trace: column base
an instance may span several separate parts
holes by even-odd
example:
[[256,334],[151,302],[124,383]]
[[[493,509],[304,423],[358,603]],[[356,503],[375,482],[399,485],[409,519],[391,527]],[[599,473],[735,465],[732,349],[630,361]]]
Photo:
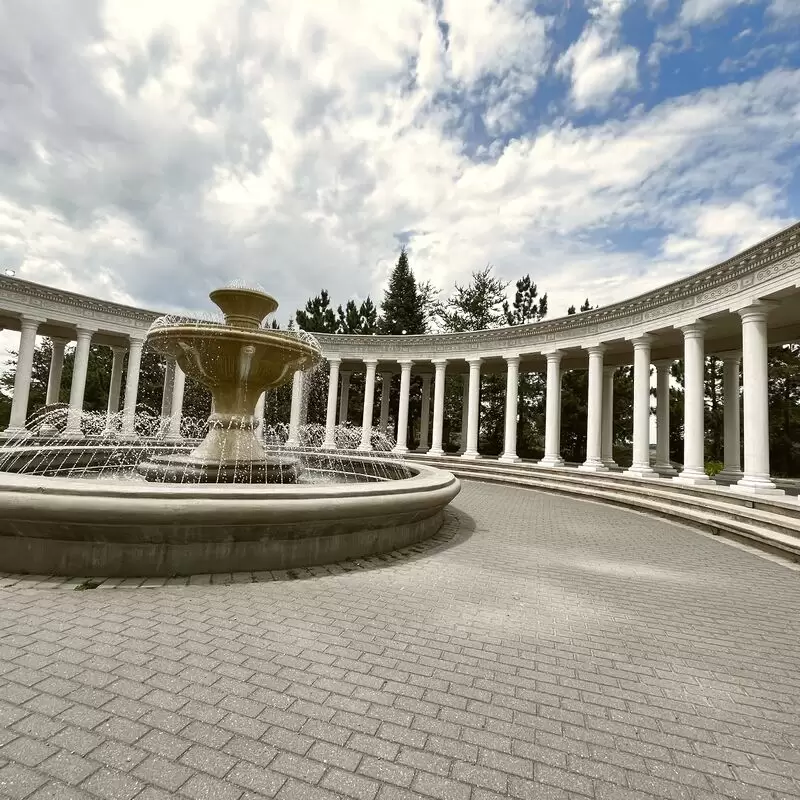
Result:
[[772,481],[761,478],[752,478],[744,477],[735,484],[728,487],[730,491],[740,494],[767,496],[781,496],[785,495],[785,491],[777,487]]
[[603,465],[610,470],[619,469],[619,465],[612,459],[601,459]]
[[473,451],[467,450],[461,454],[461,458],[468,460],[476,460],[481,458],[481,454],[477,451]]
[[407,454],[409,451],[408,447],[404,445],[400,446],[396,444],[392,451],[393,453],[402,454]]
[[32,434],[27,428],[21,427],[7,427],[0,435],[4,439],[21,439],[30,437]]
[[371,452],[373,448],[372,448],[371,444],[368,444],[360,443],[356,449],[356,450],[360,452]]
[[415,453],[420,454],[426,454],[430,451],[428,447],[417,447],[414,451]]
[[621,472],[623,476],[638,478],[660,478],[659,474],[653,468],[648,465],[637,465],[635,464]]
[[657,473],[662,477],[675,477],[678,475],[678,471],[673,467],[669,464],[664,464],[662,465],[656,464],[654,468]]
[[745,474],[740,470],[730,470],[724,469],[715,476],[714,475],[715,480],[725,482],[729,484],[734,484],[743,479]]
[[601,460],[591,460],[593,461],[586,460],[583,464],[579,465],[578,469],[587,472],[605,472],[609,469],[603,464]]
[[300,441],[296,439],[295,440],[289,439],[288,438],[284,444],[286,448],[296,449],[300,447]]
[[66,439],[78,440],[85,438],[84,433],[80,429],[76,430],[71,430],[67,429],[61,434],[61,438]]
[[564,468],[565,466],[564,460],[559,456],[545,456],[537,462],[537,466],[552,468]]
[[437,449],[432,447],[427,453],[428,456],[437,457],[442,457],[445,455],[445,451],[441,448]]
[[671,479],[678,484],[694,486],[712,485],[714,483],[709,476],[703,472],[695,471],[688,471],[684,470],[675,477]]
[[501,463],[505,463],[509,464],[518,463],[521,461],[520,457],[515,453],[504,453],[497,459]]

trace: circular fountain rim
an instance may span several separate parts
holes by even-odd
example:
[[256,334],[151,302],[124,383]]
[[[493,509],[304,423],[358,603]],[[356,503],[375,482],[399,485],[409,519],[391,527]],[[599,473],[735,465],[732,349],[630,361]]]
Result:
[[[170,483],[128,481],[124,479],[103,481],[69,477],[51,476],[0,471],[0,506],[3,496],[23,494],[27,491],[34,492],[39,498],[60,496],[77,497],[88,500],[112,497],[130,499],[211,499],[226,502],[245,499],[296,500],[394,495],[438,489],[456,480],[451,472],[419,463],[403,463],[403,467],[413,474],[408,477],[361,483],[314,484]],[[372,462],[382,462],[395,467],[398,463],[392,459],[382,459],[348,452],[348,458]],[[285,450],[289,455],[303,451]]]

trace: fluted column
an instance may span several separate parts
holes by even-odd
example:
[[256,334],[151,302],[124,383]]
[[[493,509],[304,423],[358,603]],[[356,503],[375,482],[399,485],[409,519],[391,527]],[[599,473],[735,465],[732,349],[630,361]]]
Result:
[[293,377],[289,427],[289,435],[286,442],[286,447],[300,447],[300,432],[304,386],[304,372],[301,370],[296,370]]
[[377,359],[368,359],[364,361],[366,369],[365,376],[364,401],[362,416],[362,434],[360,443],[358,449],[362,451],[369,451],[373,448],[371,443],[372,429],[373,413]]
[[432,374],[422,374],[422,381],[421,415],[420,424],[420,442],[417,451],[424,453],[428,451],[429,447],[431,383]]
[[413,361],[399,361],[401,369],[400,396],[399,400],[397,437],[394,451],[400,453],[408,453],[407,440],[408,414],[411,370]]
[[588,348],[588,386],[587,409],[587,446],[586,460],[579,468],[586,471],[599,472],[608,470],[602,460],[602,431],[603,379],[603,363],[605,347],[601,345]]
[[670,380],[671,368],[673,363],[671,359],[655,361],[656,373],[657,371],[656,410],[657,435],[655,472],[664,477],[672,477],[676,475],[676,470],[672,467],[670,459]]
[[741,435],[740,431],[741,421],[740,372],[742,355],[740,351],[719,354],[723,362],[723,387],[724,469],[715,477],[734,484],[744,476],[741,467]]
[[444,455],[442,440],[443,436],[445,385],[447,360],[433,360],[435,371],[432,445],[428,453],[430,456],[439,456]]
[[507,368],[504,438],[504,450],[498,461],[506,463],[515,463],[520,461],[516,451],[517,438],[518,395],[519,383],[519,367],[520,359],[519,355],[505,356]]
[[622,474],[637,477],[657,477],[657,473],[650,465],[650,377],[652,336],[644,335],[632,341],[634,353],[633,431],[632,465]]
[[[112,367],[107,407],[107,418],[104,433],[109,434],[114,433],[117,427],[116,422],[116,414],[118,413],[124,360],[128,348],[117,346],[112,346]],[[162,417],[164,411],[162,402]]]
[[68,342],[66,339],[50,337],[52,348],[45,405],[51,405],[59,403],[61,381],[64,361],[65,347]]
[[684,461],[683,471],[673,480],[692,485],[711,483],[705,471],[705,362],[704,339],[706,325],[700,321],[681,329],[684,336]]
[[343,371],[340,373],[341,379],[341,388],[339,408],[339,424],[345,424],[348,420],[349,394],[351,372],[347,371]]
[[463,459],[476,459],[480,457],[478,449],[480,411],[480,390],[481,378],[480,371],[482,358],[469,358],[468,362],[469,366],[469,386],[467,432],[467,444],[466,449],[462,455]]
[[339,377],[339,368],[342,360],[338,358],[333,358],[329,360],[330,369],[329,374],[329,383],[326,416],[325,440],[322,446],[326,449],[335,449],[336,445],[335,439],[336,419],[337,401]]
[[546,378],[546,409],[545,432],[545,456],[538,462],[540,466],[561,467],[565,465],[560,453],[561,392],[562,373],[561,368],[562,351],[555,351],[546,354],[547,369]]
[[168,356],[165,361],[164,381],[163,383],[162,398],[161,415],[162,423],[166,423],[171,413],[174,379],[176,364],[174,357]]
[[138,395],[138,386],[142,354],[144,343],[142,339],[131,337],[128,352],[128,359],[122,427],[122,435],[129,437],[135,437],[135,422],[136,406]]
[[605,467],[612,468],[617,467],[613,454],[614,434],[614,377],[617,366],[604,366],[603,371],[602,438],[601,459]]
[[379,426],[380,432],[386,435],[388,431],[388,427],[390,406],[390,397],[392,372],[381,372],[381,400],[380,421]]
[[79,327],[76,334],[77,342],[73,365],[73,370],[67,419],[64,435],[70,437],[78,437],[82,436],[81,426],[85,388],[92,336],[95,329]]
[[168,439],[176,440],[182,438],[180,429],[181,425],[185,384],[185,374],[178,364],[175,365],[169,420],[169,425],[167,435]]
[[32,369],[38,326],[46,320],[30,317],[23,317],[20,321],[20,340],[14,384],[14,390],[10,415],[9,425],[4,432],[6,436],[20,436],[26,434],[25,424],[27,419],[29,393],[32,376]]
[[742,377],[744,412],[744,476],[731,488],[735,491],[751,494],[779,495],[784,493],[770,479],[769,445],[768,362],[767,316],[775,304],[765,301],[759,301],[739,311],[742,324]]
[[456,452],[460,455],[466,451],[467,447],[468,416],[469,412],[469,373],[462,376],[462,415],[459,450]]

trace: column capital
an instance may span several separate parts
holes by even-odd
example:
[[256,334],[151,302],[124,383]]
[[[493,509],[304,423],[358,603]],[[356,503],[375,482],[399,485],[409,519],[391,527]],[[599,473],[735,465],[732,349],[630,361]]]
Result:
[[81,326],[76,327],[76,334],[77,340],[84,339],[90,339],[97,331],[96,327],[89,326],[85,326],[81,325]]
[[438,358],[436,359],[431,359],[431,363],[433,364],[436,369],[444,368],[448,365],[448,360],[443,358]]
[[111,345],[110,348],[113,354],[119,356],[123,356],[128,351],[128,347],[123,345]]
[[411,359],[398,359],[397,363],[398,363],[403,371],[409,370],[412,368],[414,361]]
[[508,366],[514,365],[519,366],[522,357],[518,354],[514,354],[510,355],[503,356]]
[[753,303],[743,308],[737,309],[737,313],[742,317],[742,322],[748,321],[765,320],[769,314],[775,307],[779,305],[776,301],[762,300],[758,300]]
[[143,348],[145,340],[142,336],[142,338],[133,336],[129,336],[129,349]]
[[552,350],[544,353],[547,363],[559,363],[559,365],[564,353],[564,352],[560,350]]
[[464,360],[470,365],[470,369],[477,366],[478,368],[483,362],[483,357],[477,356],[473,357],[469,357]]
[[370,368],[377,369],[378,359],[376,358],[368,358],[362,360],[366,368]]
[[420,377],[422,378],[423,385],[424,387],[427,383],[429,385],[430,384],[433,377],[433,373],[422,373]]
[[67,338],[61,337],[48,337],[54,347],[58,347],[62,348],[66,346],[71,341]]
[[604,365],[603,370],[604,374],[606,377],[614,375],[619,367],[615,365],[605,366]]
[[337,367],[341,364],[342,360],[340,357],[328,357],[327,360],[331,368],[335,366]]
[[607,351],[607,346],[603,344],[597,344],[599,345],[594,345],[584,348],[590,357],[593,356],[603,355]]
[[630,340],[634,350],[641,349],[649,349],[656,338],[651,334],[643,334]]
[[28,315],[20,317],[20,330],[37,330],[40,325],[46,323],[47,320],[45,318]]
[[660,359],[652,362],[657,370],[670,370],[675,360],[671,359]]
[[725,351],[712,354],[725,363],[739,363],[742,358],[742,350],[732,350],[730,351]]
[[343,379],[348,379],[350,378],[352,374],[352,370],[340,370],[340,377]]
[[707,330],[709,325],[703,321],[699,320],[686,326],[682,326],[678,329],[683,333],[685,339],[698,338],[702,338]]

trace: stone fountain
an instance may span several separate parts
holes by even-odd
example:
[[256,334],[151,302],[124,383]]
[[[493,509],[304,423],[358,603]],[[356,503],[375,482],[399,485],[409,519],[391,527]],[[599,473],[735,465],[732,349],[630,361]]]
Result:
[[186,375],[197,380],[212,392],[212,408],[207,435],[198,447],[184,456],[154,456],[138,464],[137,471],[149,480],[206,483],[294,483],[297,476],[297,459],[286,456],[268,455],[256,433],[255,407],[262,392],[289,382],[296,370],[308,370],[318,363],[321,351],[311,336],[261,327],[264,319],[278,308],[277,300],[263,291],[249,288],[229,287],[212,291],[209,296],[222,312],[225,323],[175,319],[168,316],[157,319],[148,333],[147,341],[157,352],[174,359]]

